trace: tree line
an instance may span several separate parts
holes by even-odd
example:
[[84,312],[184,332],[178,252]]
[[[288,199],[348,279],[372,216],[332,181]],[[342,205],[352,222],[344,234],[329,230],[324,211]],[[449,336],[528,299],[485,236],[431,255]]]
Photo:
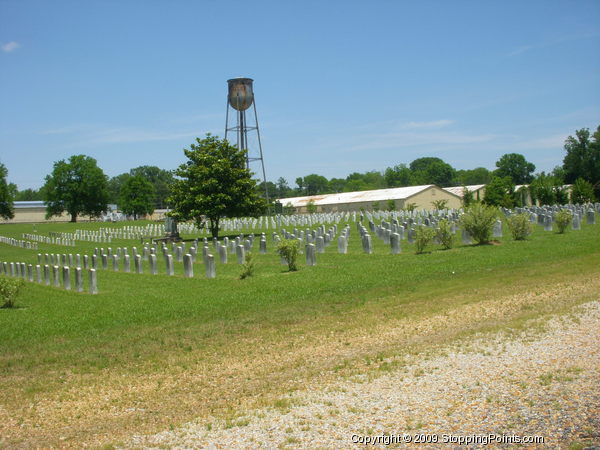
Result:
[[[16,185],[7,182],[8,169],[0,163],[0,217],[9,218],[14,216],[13,201],[26,200],[42,200],[47,203],[47,217],[67,212],[75,222],[78,215],[97,217],[107,209],[107,204],[114,203],[126,214],[137,217],[152,213],[154,209],[180,206],[196,187],[190,179],[207,184],[212,189],[211,193],[198,194],[206,201],[187,207],[196,217],[207,216],[204,211],[211,209],[210,202],[216,203],[223,214],[234,211],[225,204],[235,198],[242,204],[239,193],[249,196],[246,181],[237,185],[231,180],[232,173],[244,180],[252,180],[253,191],[251,204],[258,205],[254,197],[264,197],[268,192],[269,199],[429,184],[435,184],[442,187],[487,184],[485,203],[510,207],[521,204],[526,193],[515,186],[528,184],[527,194],[535,201],[546,204],[568,202],[563,184],[574,184],[575,202],[592,201],[600,197],[600,125],[593,134],[586,128],[578,130],[565,140],[564,148],[566,152],[562,166],[555,167],[552,172],[534,174],[536,166],[519,153],[504,154],[495,164],[496,169],[492,171],[482,167],[464,170],[456,169],[442,159],[434,157],[419,157],[408,165],[400,164],[381,171],[354,172],[343,178],[327,178],[316,173],[296,178],[294,188],[282,176],[275,182],[259,183],[251,179],[252,173],[232,170],[242,163],[237,162],[227,169],[223,165],[223,158],[231,161],[237,157],[229,148],[227,143],[209,135],[203,140],[198,139],[185,153],[189,160],[173,172],[154,166],[141,166],[111,178],[107,177],[94,159],[84,155],[75,155],[66,160],[55,161],[52,173],[46,176],[44,186],[38,190],[27,189],[19,191]],[[205,167],[204,173],[200,170],[192,177],[193,167]],[[200,157],[204,152],[219,156],[215,158]],[[226,189],[237,189],[237,193],[225,192]],[[191,178],[182,185],[188,174]],[[470,202],[468,194],[464,201]]]

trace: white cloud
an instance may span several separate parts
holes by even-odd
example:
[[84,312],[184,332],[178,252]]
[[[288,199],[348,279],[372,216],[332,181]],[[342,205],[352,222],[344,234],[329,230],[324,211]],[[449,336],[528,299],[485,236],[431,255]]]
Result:
[[12,41],[5,44],[2,44],[0,47],[1,48],[3,52],[9,53],[14,51],[20,47],[22,46],[17,42],[16,41]]

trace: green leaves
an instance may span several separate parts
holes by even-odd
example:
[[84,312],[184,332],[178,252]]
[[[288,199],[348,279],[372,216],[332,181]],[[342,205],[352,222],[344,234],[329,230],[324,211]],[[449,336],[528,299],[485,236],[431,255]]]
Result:
[[98,167],[95,159],[84,155],[72,155],[66,163],[63,159],[55,163],[52,174],[46,176],[46,183],[43,189],[45,200],[47,204],[47,218],[56,215],[60,215],[66,210],[71,216],[71,221],[75,222],[78,215],[85,215],[96,217],[106,210],[109,196],[108,189],[108,179],[102,170]]
[[218,225],[221,217],[231,217],[258,214],[264,206],[264,202],[256,193],[256,181],[252,179],[252,174],[246,167],[246,153],[232,146],[226,141],[208,134],[205,139],[196,138],[196,143],[183,151],[189,160],[180,166],[174,173],[179,179],[175,181],[172,187],[173,216],[181,221],[193,220],[200,226],[208,218],[213,236],[218,236]]

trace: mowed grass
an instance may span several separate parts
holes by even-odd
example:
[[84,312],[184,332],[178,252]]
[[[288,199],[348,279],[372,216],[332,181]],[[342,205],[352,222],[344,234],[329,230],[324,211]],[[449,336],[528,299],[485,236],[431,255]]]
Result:
[[[505,236],[493,245],[457,247],[446,251],[431,245],[429,254],[415,255],[413,246],[402,241],[403,254],[390,256],[388,247],[373,235],[374,254],[363,255],[355,224],[351,224],[349,254],[339,255],[334,241],[323,254],[318,254],[316,267],[307,267],[301,254],[299,271],[291,273],[280,263],[267,229],[269,255],[256,254],[256,275],[239,281],[240,268],[231,254],[229,265],[217,264],[217,279],[205,279],[203,264],[195,264],[195,279],[183,278],[182,264],[176,264],[175,277],[166,276],[163,261],[159,256],[159,275],[142,274],[98,270],[99,294],[93,296],[27,282],[14,310],[0,310],[0,374],[5,381],[0,399],[15,421],[15,427],[34,422],[35,414],[24,411],[24,404],[49,401],[75,389],[102,386],[114,374],[143,383],[144,376],[162,384],[161,377],[195,371],[200,375],[188,384],[203,390],[205,411],[175,399],[166,402],[163,391],[138,393],[136,398],[159,409],[165,404],[165,418],[116,420],[109,423],[118,437],[151,422],[150,430],[165,426],[165,420],[180,422],[242,402],[248,396],[281,393],[299,373],[307,377],[325,369],[335,373],[351,357],[362,358],[373,352],[398,353],[402,342],[392,345],[374,340],[352,354],[354,336],[370,336],[370,331],[405,320],[418,322],[452,313],[460,308],[485,302],[495,295],[517,294],[522,290],[543,292],[546,286],[584,277],[598,277],[600,258],[600,224],[561,235],[538,228],[527,242],[514,242],[505,229]],[[542,299],[509,314],[472,321],[449,334],[441,327],[432,331],[431,345],[465,333],[517,324],[591,298],[582,295],[567,305],[554,300],[552,305]],[[77,248],[39,244],[39,250],[25,250],[0,243],[0,260],[37,264],[37,253],[78,253],[91,255],[94,247],[141,247],[139,242],[114,240],[109,244],[77,242]],[[102,443],[103,425],[75,424],[71,417],[75,441]],[[109,224],[42,224],[34,226],[38,233],[104,228]],[[21,238],[21,233],[33,232],[33,225],[1,225],[1,236]],[[44,434],[42,427],[21,442],[40,444],[55,444],[50,432]],[[209,388],[201,384],[220,369],[230,378]],[[231,384],[243,387],[243,393],[222,392]],[[130,406],[131,399],[123,398],[120,408]],[[262,354],[269,355],[270,363],[259,360]],[[10,436],[20,443],[17,430]],[[46,425],[52,430],[53,420],[46,420]],[[320,348],[328,343],[330,352]]]

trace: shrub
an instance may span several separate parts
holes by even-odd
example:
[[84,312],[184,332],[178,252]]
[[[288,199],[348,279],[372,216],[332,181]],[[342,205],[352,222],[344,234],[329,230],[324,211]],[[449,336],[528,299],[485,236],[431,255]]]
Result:
[[21,279],[11,279],[4,277],[0,277],[0,301],[2,304],[1,308],[13,308],[15,305],[15,300],[24,284],[24,281]]
[[560,210],[555,216],[555,221],[557,225],[558,229],[558,233],[563,234],[572,221],[572,216],[570,210]]
[[419,226],[416,231],[415,243],[416,247],[416,253],[419,254],[423,253],[425,248],[431,241],[434,238],[436,231],[430,228],[423,226]]
[[571,200],[573,204],[586,203],[593,202],[595,198],[594,195],[594,189],[592,184],[584,179],[580,177],[574,182],[571,193]]
[[497,219],[498,213],[497,209],[494,207],[476,203],[469,207],[462,216],[460,220],[462,226],[472,237],[478,244],[485,244],[490,242],[492,234],[493,227]]
[[317,212],[317,207],[315,204],[314,200],[309,200],[306,206],[307,211],[309,214],[313,214]]
[[245,255],[245,262],[241,265],[242,269],[242,271],[240,275],[240,279],[242,280],[246,278],[254,275],[255,267],[255,260],[254,256],[251,252],[247,252]]
[[514,239],[517,240],[524,240],[532,233],[533,227],[529,219],[529,214],[523,213],[511,216],[507,220],[508,226]]
[[431,202],[431,203],[435,210],[442,210],[446,208],[448,204],[448,200],[442,199],[440,200],[435,200]]
[[298,240],[292,239],[283,239],[278,243],[277,248],[277,252],[281,257],[285,259],[288,265],[289,271],[296,271],[298,270],[296,261],[297,257],[300,252]]
[[448,249],[452,248],[454,239],[454,235],[452,234],[450,222],[446,219],[442,219],[438,224],[438,228],[436,232],[435,236],[440,243],[444,249]]

